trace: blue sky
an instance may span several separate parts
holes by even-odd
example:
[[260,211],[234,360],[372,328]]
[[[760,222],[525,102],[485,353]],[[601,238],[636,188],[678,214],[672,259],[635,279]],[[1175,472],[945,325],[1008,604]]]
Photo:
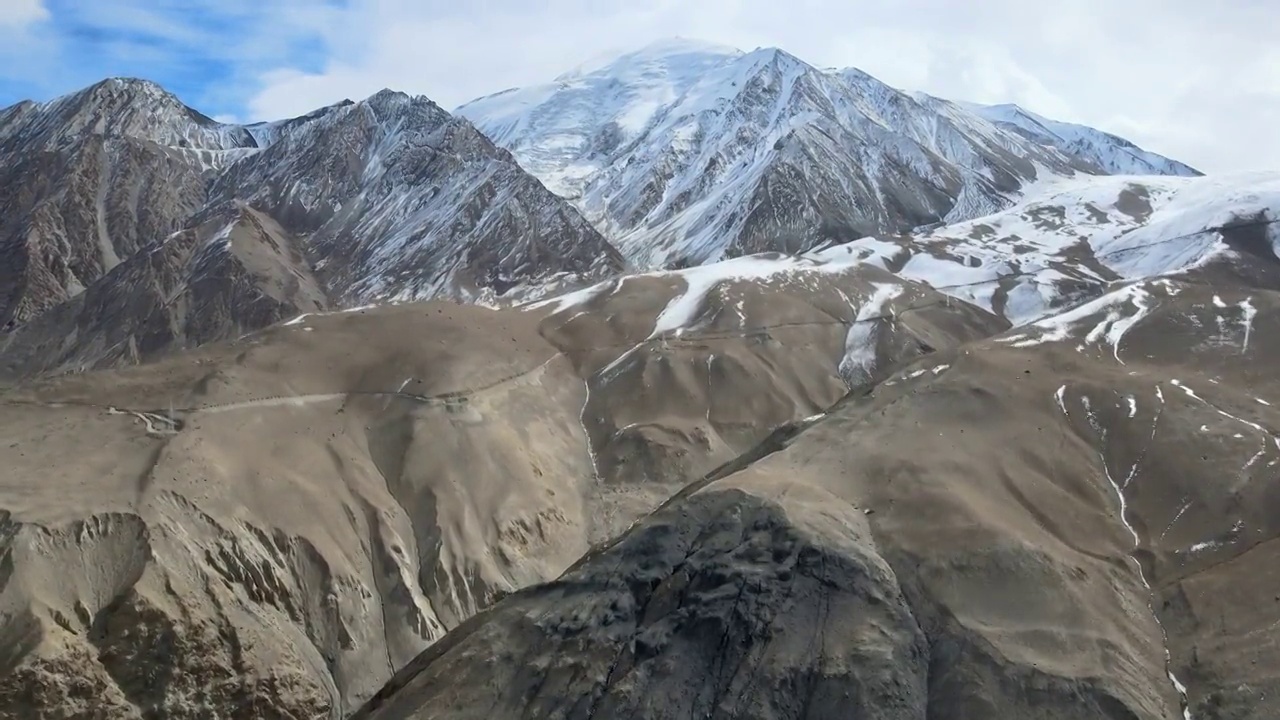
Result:
[[238,117],[246,113],[246,90],[256,86],[261,68],[288,67],[309,73],[321,69],[330,50],[324,31],[347,7],[340,2],[247,0],[0,0],[0,40],[9,40],[0,51],[0,107],[24,99],[42,100],[86,86],[108,76],[133,76],[153,79],[205,114]]
[[1046,0],[1035,4],[1020,0],[661,0],[98,0],[0,0],[0,107],[22,99],[46,100],[110,76],[127,75],[156,80],[196,109],[215,117],[249,121],[290,117],[345,98],[359,99],[385,87],[428,96],[447,108],[510,87],[547,82],[586,58],[627,51],[657,39],[681,36],[749,49],[776,45],[819,67],[858,67],[895,86],[978,103],[1015,102],[1050,117],[1093,125],[1210,172],[1280,168],[1280,46],[1272,37],[1280,22],[1280,4],[1270,0]]

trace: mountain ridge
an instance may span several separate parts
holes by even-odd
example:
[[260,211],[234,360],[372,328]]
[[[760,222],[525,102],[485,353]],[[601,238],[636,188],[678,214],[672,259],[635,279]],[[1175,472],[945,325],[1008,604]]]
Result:
[[[0,221],[0,310],[6,366],[14,369],[17,356],[32,361],[39,372],[151,357],[190,334],[181,329],[186,311],[174,315],[170,303],[193,286],[288,299],[267,316],[254,311],[236,320],[233,300],[208,298],[194,309],[206,308],[227,327],[198,337],[223,339],[319,307],[364,305],[377,300],[446,297],[461,301],[502,303],[510,290],[536,293],[547,283],[593,280],[623,269],[621,257],[578,214],[520,169],[509,153],[425,97],[384,90],[362,101],[336,103],[298,118],[245,126],[219,123],[191,109],[154,82],[132,79],[109,79],[45,103],[23,103],[0,113],[0,202],[11,209]],[[243,267],[223,266],[234,255],[168,256],[163,269],[145,260],[128,274],[112,276],[109,271],[136,254],[151,252],[185,229],[234,225],[238,204],[247,204],[280,228],[257,235],[268,247]],[[157,333],[154,340],[119,338],[106,346],[146,347],[148,352],[109,353],[98,341],[125,327]],[[78,310],[73,301],[88,289],[117,303]],[[298,295],[275,290],[277,283],[309,285],[317,278],[323,289]],[[202,284],[208,274],[239,278],[230,285]],[[186,242],[167,245],[167,252],[195,252],[197,246]],[[292,249],[263,266],[256,263],[286,245]],[[96,287],[125,277],[133,284],[118,288]],[[127,315],[113,318],[99,312],[109,306]],[[284,262],[285,280],[277,275],[276,260]]]
[[959,103],[981,116],[1033,139],[1039,138],[1065,150],[1091,158],[1110,174],[1152,174],[1194,176],[1203,173],[1185,164],[1143,149],[1118,135],[1080,124],[1053,120],[1011,103],[988,105],[972,103]]
[[[0,394],[1,458],[12,471],[0,483],[0,549],[14,564],[0,595],[0,637],[32,638],[0,661],[0,713],[190,717],[244,706],[288,716],[406,720],[424,718],[664,717],[722,713],[727,718],[845,716],[851,704],[889,718],[959,720],[983,713],[1074,720],[1103,716],[1264,718],[1280,682],[1280,649],[1266,629],[1279,618],[1275,503],[1279,386],[1267,369],[1280,321],[1280,178],[1081,178],[1001,213],[913,238],[866,238],[802,254],[764,253],[681,270],[628,274],[519,307],[499,309],[435,302],[316,312],[137,367],[41,379]],[[208,248],[224,241],[216,222],[198,240]],[[1036,279],[1030,291],[1008,284],[1011,273]]]
[[[806,249],[824,241],[848,241],[860,235],[908,231],[918,226],[973,218],[1011,205],[1024,187],[1048,176],[1103,172],[1095,153],[1073,154],[1058,145],[1042,143],[946,101],[922,103],[858,70],[823,71],[776,47],[745,52],[693,41],[661,41],[562,75],[551,83],[489,95],[457,108],[555,192],[571,200],[638,268],[693,264],[766,249]],[[780,246],[762,247],[757,237],[796,237]]]

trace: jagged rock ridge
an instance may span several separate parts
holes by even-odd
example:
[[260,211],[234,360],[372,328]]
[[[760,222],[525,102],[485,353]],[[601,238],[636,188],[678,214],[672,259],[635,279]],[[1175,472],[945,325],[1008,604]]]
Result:
[[[39,370],[100,365],[152,357],[164,349],[229,337],[317,308],[346,307],[391,299],[447,298],[498,303],[512,290],[603,277],[622,269],[621,257],[572,208],[552,194],[464,120],[453,117],[427,99],[384,91],[364,101],[341,103],[293,120],[248,126],[222,125],[187,107],[152,82],[114,78],[47,104],[23,103],[0,112],[0,169],[6,212],[0,226],[0,316],[6,353]],[[250,216],[272,229],[233,247],[244,252],[221,253],[228,230]],[[178,298],[215,292],[220,293],[175,311]],[[85,300],[112,296],[118,314]],[[148,337],[119,338],[123,330],[149,326]],[[182,328],[192,322],[209,326],[198,333]],[[263,265],[245,256],[279,256]],[[273,298],[270,311],[252,297]],[[135,348],[123,353],[115,346],[120,341]]]

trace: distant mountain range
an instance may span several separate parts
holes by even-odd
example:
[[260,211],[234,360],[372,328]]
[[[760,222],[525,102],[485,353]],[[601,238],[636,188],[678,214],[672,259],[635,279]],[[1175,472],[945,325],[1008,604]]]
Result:
[[360,102],[346,102],[283,122],[244,126],[219,124],[181,104],[174,96],[147,80],[111,79],[46,104],[23,103],[0,112],[0,284],[0,324],[7,329],[0,351],[8,366],[50,370],[138,362],[168,350],[240,335],[303,312],[366,304],[374,301],[440,298],[482,302],[522,286],[597,279],[623,270],[622,257],[569,204],[554,195],[466,121],[454,117],[426,99],[385,91]]
[[1033,185],[1083,174],[1196,174],[1194,170],[1097,131],[1047,120],[1014,108],[968,106],[896,90],[857,70],[819,70],[776,48],[747,52],[676,39],[654,44],[594,68],[577,70],[543,86],[507,91],[463,105],[453,116],[427,99],[384,90],[360,102],[344,101],[297,118],[251,125],[218,124],[147,80],[111,79],[47,103],[24,102],[0,111],[0,300],[0,368],[22,373],[138,362],[173,349],[240,335],[300,313],[383,302],[443,298],[494,305],[516,303],[630,270],[686,267],[762,251],[803,252],[819,245],[963,221],[1009,207]]

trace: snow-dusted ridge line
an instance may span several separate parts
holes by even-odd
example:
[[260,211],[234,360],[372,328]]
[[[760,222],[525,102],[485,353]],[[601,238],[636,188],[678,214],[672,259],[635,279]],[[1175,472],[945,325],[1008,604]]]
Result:
[[[1144,178],[1139,186],[1135,178],[1098,178],[1061,184],[1040,198],[1012,209],[955,226],[945,226],[918,237],[891,241],[869,237],[796,255],[756,254],[683,270],[656,271],[621,277],[523,306],[532,310],[553,307],[554,314],[582,306],[603,295],[623,292],[630,277],[674,278],[688,287],[662,313],[652,336],[687,330],[708,291],[729,279],[760,281],[813,272],[842,272],[858,265],[871,265],[994,312],[996,288],[1010,287],[1003,313],[1020,331],[1001,339],[1018,347],[1068,339],[1073,323],[1084,322],[1093,312],[1105,315],[1083,332],[1085,344],[1104,343],[1118,363],[1123,364],[1121,345],[1126,335],[1153,310],[1156,299],[1175,296],[1181,289],[1168,278],[1231,252],[1221,240],[1221,233],[1240,228],[1273,226],[1280,223],[1280,173],[1252,173],[1230,178]],[[1146,193],[1151,207],[1144,224],[1109,222],[1129,217],[1118,207],[1137,192]],[[1100,249],[1090,257],[1114,274],[1110,280],[1094,271],[1087,262],[1072,258],[1083,246]],[[1074,301],[1058,286],[1086,283],[1095,297]],[[1062,215],[1072,222],[1042,229],[1033,220],[1045,212]],[[1251,333],[1252,319],[1247,301],[1241,305],[1243,327]],[[1108,292],[1107,286],[1127,278],[1130,282]],[[1016,248],[1019,243],[1031,243],[1034,253]],[[1120,263],[1107,267],[1111,257],[1120,257]],[[1097,214],[1107,215],[1108,222],[1098,223]],[[1082,216],[1072,221],[1068,214],[1078,211]]]
[[[658,42],[612,59],[586,65],[543,85],[508,90],[463,104],[454,111],[471,120],[556,193],[570,200],[640,268],[662,267],[675,260],[702,263],[725,258],[761,231],[815,235],[801,242],[812,247],[823,218],[873,231],[897,231],[937,222],[951,223],[999,211],[1048,181],[1101,171],[1099,163],[951,102],[899,91],[856,69],[821,70],[775,47],[746,52],[689,41]],[[799,202],[771,206],[769,187],[781,181]],[[1141,167],[1143,173],[1160,173],[1179,164],[1170,161]],[[899,197],[924,211],[899,217]],[[1098,142],[1133,147],[1125,141],[1098,133]],[[784,180],[797,172],[806,178],[803,183]]]
[[1028,137],[1095,162],[1103,171],[1114,174],[1157,174],[1190,176],[1201,174],[1197,169],[1142,149],[1113,134],[1082,125],[1049,119],[1013,104],[987,105],[963,102],[959,105],[999,126],[1008,128]]

